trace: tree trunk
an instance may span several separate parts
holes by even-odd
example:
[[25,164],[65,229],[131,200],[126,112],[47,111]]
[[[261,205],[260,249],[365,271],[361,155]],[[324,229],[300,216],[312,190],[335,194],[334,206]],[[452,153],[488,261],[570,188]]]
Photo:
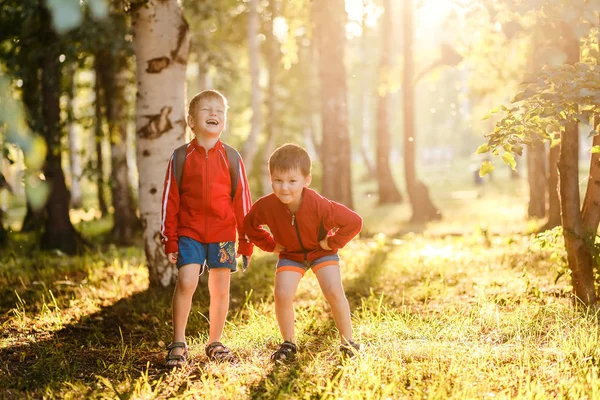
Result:
[[[591,237],[593,243],[595,240],[600,222],[600,154],[594,153],[596,154],[591,154],[590,164],[590,168],[587,187],[582,210],[582,217],[585,230]],[[596,134],[593,138],[593,146],[600,146],[600,136]],[[595,129],[598,129],[600,122],[600,117],[594,117],[594,125]]]
[[545,159],[546,161],[545,145],[540,140],[536,140],[527,150],[527,169],[529,188],[529,193],[528,216],[532,218],[544,218],[546,215],[546,176]]
[[404,159],[406,186],[412,210],[412,216],[410,221],[416,223],[424,223],[432,220],[441,219],[441,213],[435,206],[431,200],[427,186],[419,180],[416,175],[415,164],[415,141],[414,110],[414,86],[413,43],[413,0],[403,0],[404,8],[404,22],[403,26],[404,34],[404,55],[403,88],[404,118]]
[[69,157],[70,173],[71,177],[70,182],[71,204],[73,207],[78,208],[82,206],[82,199],[81,180],[82,172],[79,140],[76,128],[73,104],[76,92],[76,84],[75,80],[76,72],[76,65],[74,62],[69,68],[68,87],[66,93],[67,130],[69,147]]
[[105,192],[103,150],[102,144],[104,139],[102,105],[103,101],[102,88],[102,72],[106,67],[105,57],[108,55],[103,51],[99,51],[95,56],[94,64],[95,74],[95,137],[96,163],[95,174],[96,172],[98,205],[102,218],[108,214],[108,210],[105,198]]
[[176,278],[174,265],[168,263],[160,237],[161,196],[167,164],[174,149],[184,143],[186,126],[185,117],[185,88],[186,68],[189,51],[189,38],[188,25],[183,16],[181,6],[177,0],[150,0],[142,6],[136,7],[133,11],[134,43],[136,58],[137,80],[136,126],[137,138],[137,160],[139,175],[139,207],[144,234],[145,252],[149,269],[150,284],[167,286],[174,283]]
[[548,155],[549,160],[548,177],[547,179],[548,183],[548,220],[542,229],[542,231],[551,229],[557,226],[561,225],[560,202],[558,188],[558,162],[561,150],[561,144],[557,144],[553,147],[550,147]]
[[[45,177],[50,189],[49,197],[46,204],[47,219],[41,241],[41,248],[45,250],[52,249],[57,249],[67,254],[75,254],[78,250],[78,236],[70,220],[69,212],[70,196],[67,189],[61,163],[60,138],[61,134],[60,125],[60,107],[59,102],[61,73],[59,59],[58,38],[48,30],[45,38],[47,45],[47,49],[43,59],[42,88],[42,113],[45,124],[44,135],[47,146],[47,153],[46,160],[43,170]],[[46,12],[46,24],[50,28],[50,19]]]
[[109,53],[105,61],[107,68],[103,70],[102,82],[104,89],[104,104],[106,108],[106,117],[109,130],[109,138],[111,146],[111,187],[114,211],[113,217],[114,223],[112,233],[112,239],[116,244],[125,245],[131,244],[132,240],[141,229],[141,224],[136,212],[129,176],[129,170],[127,160],[127,114],[128,106],[126,100],[125,93],[128,77],[127,60],[124,54],[113,55]]
[[376,160],[376,173],[378,185],[379,200],[379,204],[401,203],[402,197],[395,183],[390,169],[389,158],[391,147],[391,143],[389,127],[389,104],[388,97],[387,78],[391,70],[391,63],[393,28],[391,0],[384,0],[384,10],[382,25],[382,48],[379,72],[380,82],[380,87],[383,82],[384,87],[383,92],[378,94],[377,117],[377,137]]
[[346,71],[344,66],[346,37],[345,29],[347,17],[344,0],[330,0],[326,1],[313,2],[312,10],[315,23],[315,37],[318,53],[318,61],[321,91],[322,141],[321,148],[323,173],[322,192],[324,196],[352,208],[351,155],[348,119]]
[[[369,64],[369,49],[371,46],[371,39],[367,34],[368,26],[366,22],[368,14],[366,10],[368,4],[368,0],[363,0],[363,11],[361,25],[362,30],[361,43],[361,61],[359,61],[361,68],[361,75],[360,79],[361,91],[358,101],[358,110],[360,118],[360,125],[361,129],[357,130],[356,140],[359,144],[359,148],[360,154],[364,162],[366,169],[363,180],[367,181],[371,180],[376,174],[376,168],[374,163],[369,154],[369,140],[372,134],[371,125],[371,113],[368,106],[372,91],[368,78]],[[391,38],[383,40],[391,44]],[[389,33],[393,29],[389,27]],[[389,54],[385,57],[389,59]]]
[[[27,121],[32,131],[43,135],[43,126],[40,96],[41,86],[41,82],[39,74],[40,61],[37,57],[34,61],[36,65],[31,65],[31,60],[28,64],[29,68],[23,78],[22,95],[23,102],[27,110]],[[45,224],[46,214],[45,206],[37,208],[33,206],[27,190],[25,190],[26,206],[26,213],[21,226],[21,232],[26,232],[41,231]]]
[[243,145],[241,153],[244,163],[247,167],[247,175],[251,174],[258,149],[258,141],[259,135],[262,129],[262,98],[260,84],[260,62],[259,27],[259,14],[257,9],[259,0],[249,0],[248,5],[248,38],[249,64],[251,84],[251,106],[252,110],[251,129],[247,139]]
[[563,232],[567,254],[568,265],[572,272],[572,283],[575,295],[584,305],[591,306],[596,304],[596,298],[594,286],[593,267],[593,260],[590,250],[580,211],[580,204],[578,170],[578,154],[579,146],[578,127],[576,122],[568,122],[562,135],[561,150],[558,167],[559,171],[560,198]]
[[[559,178],[561,212],[563,232],[567,254],[568,265],[572,272],[572,284],[575,296],[585,306],[596,306],[597,301],[594,286],[593,259],[590,249],[591,245],[584,227],[580,207],[579,183],[578,168],[579,142],[578,122],[568,121],[561,135],[561,149],[558,166],[560,179]],[[579,61],[579,38],[569,37],[570,28],[564,28],[565,39],[564,48],[567,54],[567,62],[571,65]]]
[[266,139],[263,148],[262,154],[261,183],[263,196],[272,192],[268,167],[268,161],[272,152],[274,151],[277,134],[278,121],[277,116],[279,115],[277,93],[276,88],[279,78],[279,71],[281,52],[279,43],[273,32],[273,24],[274,20],[278,15],[278,10],[277,0],[269,0],[269,8],[270,15],[266,27],[266,38],[265,42],[266,46],[266,57],[268,74],[267,95],[266,101],[267,113],[265,131]]

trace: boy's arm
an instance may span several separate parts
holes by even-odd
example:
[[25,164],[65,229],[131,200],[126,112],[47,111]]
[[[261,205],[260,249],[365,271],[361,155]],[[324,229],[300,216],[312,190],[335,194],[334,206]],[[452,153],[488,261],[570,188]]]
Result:
[[324,226],[328,231],[334,228],[338,228],[334,235],[327,237],[327,245],[334,251],[345,246],[348,242],[360,232],[362,228],[362,219],[358,214],[347,207],[339,203],[325,199],[324,199],[327,203],[325,206],[325,215],[323,219]]
[[267,230],[262,227],[264,220],[262,217],[261,206],[264,204],[259,199],[252,207],[244,220],[244,225],[245,231],[249,238],[253,243],[264,251],[273,252],[276,244],[271,234]]
[[170,157],[166,173],[163,193],[161,205],[161,225],[160,227],[162,244],[164,244],[166,254],[178,252],[178,217],[180,201],[179,189],[177,185],[174,173],[174,156]]
[[238,233],[238,254],[247,256],[251,256],[253,252],[253,245],[250,241],[246,233],[244,226],[244,218],[249,211],[252,203],[252,200],[244,165],[241,156],[239,159],[238,184],[233,201]]

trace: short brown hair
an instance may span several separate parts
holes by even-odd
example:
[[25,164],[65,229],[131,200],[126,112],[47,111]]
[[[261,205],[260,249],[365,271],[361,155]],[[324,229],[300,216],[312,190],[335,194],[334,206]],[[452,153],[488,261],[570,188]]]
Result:
[[188,111],[188,115],[194,117],[198,106],[202,100],[209,100],[214,99],[218,100],[222,102],[226,110],[229,108],[227,100],[225,96],[220,92],[216,90],[212,89],[207,89],[209,90],[204,90],[194,96],[191,100],[189,104]]
[[311,158],[307,151],[302,147],[295,144],[289,143],[281,146],[274,151],[270,157],[269,162],[269,171],[271,175],[275,170],[284,172],[297,169],[306,177],[311,176]]

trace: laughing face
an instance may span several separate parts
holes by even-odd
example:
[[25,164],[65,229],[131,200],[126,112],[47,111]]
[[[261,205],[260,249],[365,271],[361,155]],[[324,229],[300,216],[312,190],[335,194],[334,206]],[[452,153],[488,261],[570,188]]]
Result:
[[188,116],[188,124],[196,136],[201,136],[209,138],[219,137],[221,133],[225,128],[226,124],[226,108],[224,104],[221,100],[214,98],[209,98],[207,99],[202,99],[198,105],[194,116]]

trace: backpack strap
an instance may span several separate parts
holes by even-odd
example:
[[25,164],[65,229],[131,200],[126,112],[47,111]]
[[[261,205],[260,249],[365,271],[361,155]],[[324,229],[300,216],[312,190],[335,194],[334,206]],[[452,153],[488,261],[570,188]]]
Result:
[[188,144],[187,143],[175,149],[173,156],[173,163],[174,173],[178,189],[179,191],[181,187],[182,178],[183,174],[183,168],[185,163]]
[[[239,168],[241,156],[239,154],[234,148],[222,142],[225,149],[229,165],[229,171],[231,182],[231,190],[230,195],[233,202],[235,196],[239,178]],[[183,171],[185,163],[188,144],[184,144],[175,150],[173,156],[174,160],[173,163],[174,173],[178,189],[180,190],[183,175]]]
[[239,171],[240,159],[241,157],[237,150],[227,144],[223,142],[222,143],[225,149],[229,165],[229,170],[231,181],[231,195],[232,202],[235,196],[238,184],[239,178]]

